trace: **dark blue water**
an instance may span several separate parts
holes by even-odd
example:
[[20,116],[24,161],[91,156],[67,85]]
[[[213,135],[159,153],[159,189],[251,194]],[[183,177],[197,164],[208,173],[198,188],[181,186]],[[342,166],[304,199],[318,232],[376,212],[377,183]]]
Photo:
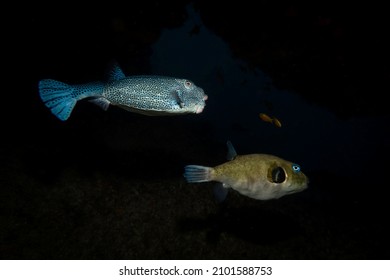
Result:
[[[207,108],[200,118],[210,123],[217,139],[222,142],[229,139],[244,153],[262,152],[276,154],[304,164],[306,170],[315,171],[322,170],[346,175],[353,173],[356,180],[367,172],[374,173],[377,167],[366,163],[363,172],[355,172],[361,169],[363,163],[374,162],[381,151],[389,150],[389,141],[386,137],[389,115],[378,117],[359,116],[342,119],[325,107],[311,103],[303,98],[296,92],[275,88],[271,77],[258,68],[251,69],[246,62],[234,57],[230,48],[222,39],[209,31],[191,5],[188,8],[189,19],[179,28],[164,30],[159,39],[152,47],[153,51],[151,58],[152,72],[177,76],[189,77],[204,88],[210,97]],[[282,129],[259,120],[259,113],[269,113],[282,121]],[[196,26],[200,26],[200,31],[195,36],[190,32]],[[310,90],[312,95],[318,94],[319,89],[314,87]]]

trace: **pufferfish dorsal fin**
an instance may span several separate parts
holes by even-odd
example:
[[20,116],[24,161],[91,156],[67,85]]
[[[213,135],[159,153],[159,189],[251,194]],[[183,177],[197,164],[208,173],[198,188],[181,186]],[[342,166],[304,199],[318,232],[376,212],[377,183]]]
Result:
[[126,77],[119,65],[118,62],[113,60],[113,61],[110,62],[109,68],[107,74],[107,78],[109,82],[111,82],[123,79]]
[[237,155],[236,151],[232,143],[228,140],[227,143],[228,152],[227,153],[227,160],[231,160],[235,159],[235,158]]

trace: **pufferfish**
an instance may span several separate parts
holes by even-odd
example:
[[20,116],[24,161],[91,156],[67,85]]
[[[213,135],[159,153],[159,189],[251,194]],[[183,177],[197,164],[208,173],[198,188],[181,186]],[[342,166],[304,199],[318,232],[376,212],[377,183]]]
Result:
[[203,110],[208,96],[204,93],[203,89],[197,86],[191,80],[172,77],[162,76],[149,76],[145,75],[137,76],[125,76],[118,64],[114,61],[109,72],[108,82],[94,82],[76,85],[71,85],[52,79],[44,79],[39,81],[39,93],[41,98],[44,103],[56,117],[63,121],[68,119],[77,102],[83,99],[86,99],[107,111],[109,105],[115,105],[129,111],[149,116],[164,115],[191,114],[189,113],[200,114]]
[[196,183],[214,181],[220,182],[214,188],[215,197],[218,202],[222,202],[226,198],[229,188],[233,189],[245,196],[259,200],[267,200],[279,198],[283,196],[303,191],[308,187],[308,178],[301,170],[299,165],[270,154],[259,154],[237,155],[237,154],[232,144],[229,140],[227,143],[228,151],[227,157],[229,161],[220,165],[213,167],[208,167],[197,165],[186,165],[184,176],[189,183]]

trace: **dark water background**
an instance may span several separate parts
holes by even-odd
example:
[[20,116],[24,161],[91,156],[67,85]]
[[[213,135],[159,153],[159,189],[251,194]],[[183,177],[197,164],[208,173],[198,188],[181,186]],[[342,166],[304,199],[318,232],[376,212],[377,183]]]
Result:
[[[259,1],[256,7],[249,3],[211,4],[207,1],[184,1],[172,2],[146,1],[128,6],[116,2],[86,9],[58,4],[44,8],[32,5],[29,17],[10,10],[13,19],[4,23],[4,68],[1,117],[2,133],[0,180],[0,258],[5,259],[389,259],[388,201],[389,111],[385,98],[389,92],[389,46],[386,40],[388,17],[383,7],[324,1],[309,5],[301,1]],[[188,78],[204,89],[209,98],[203,114],[168,117],[146,117],[112,107],[106,112],[87,102],[79,102],[68,121],[62,122],[55,118],[39,99],[37,87],[39,79],[50,78],[73,84],[101,80],[111,59],[116,59],[127,75],[156,74]],[[298,163],[310,179],[309,190],[273,201],[256,201],[231,191],[224,206],[217,205],[212,198],[213,183],[187,184],[182,176],[185,164],[217,165],[225,161],[226,140],[231,140],[239,154],[270,153]],[[261,112],[278,117],[283,125],[280,129],[258,118]]]

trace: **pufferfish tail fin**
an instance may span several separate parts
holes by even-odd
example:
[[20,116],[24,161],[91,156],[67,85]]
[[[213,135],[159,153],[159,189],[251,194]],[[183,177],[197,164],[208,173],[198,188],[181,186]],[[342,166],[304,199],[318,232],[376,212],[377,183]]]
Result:
[[207,182],[212,181],[212,177],[213,169],[214,168],[197,165],[189,165],[185,166],[185,171],[184,176],[189,183]]
[[65,83],[50,79],[44,79],[39,82],[39,93],[42,100],[45,104],[52,112],[56,116],[61,120],[64,121],[68,119],[77,101],[77,99],[72,96],[74,89],[73,87]]
[[[213,177],[214,169],[210,167],[201,166],[197,165],[188,165],[186,166],[185,167],[185,171],[184,176],[186,179],[188,183],[192,183],[205,182],[213,181],[214,179]],[[228,193],[228,188],[223,185],[224,184],[217,182],[213,189],[214,196],[217,202],[220,203],[224,201],[225,200]]]
[[71,85],[58,81],[50,79],[44,79],[39,82],[39,93],[42,100],[55,116],[64,121],[68,119],[74,107],[79,100],[86,98],[90,98],[91,101],[99,105],[106,110],[110,102],[101,96],[105,85],[99,82],[75,85]]

